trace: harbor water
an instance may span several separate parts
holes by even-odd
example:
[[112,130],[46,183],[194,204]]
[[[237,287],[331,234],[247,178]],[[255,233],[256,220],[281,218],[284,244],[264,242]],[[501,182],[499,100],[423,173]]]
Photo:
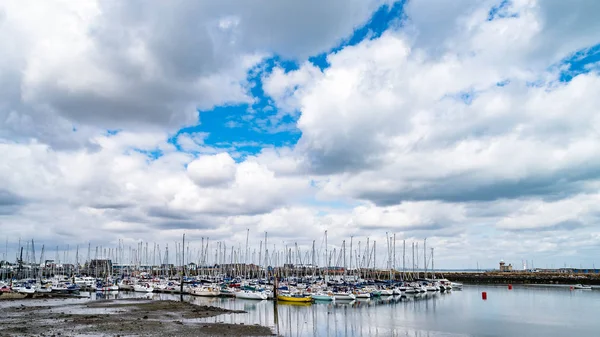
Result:
[[[505,286],[465,286],[463,290],[446,293],[432,293],[346,302],[328,302],[308,304],[288,304],[281,302],[244,300],[232,298],[213,298],[184,296],[184,300],[200,305],[212,305],[228,309],[245,310],[248,314],[230,314],[202,319],[206,322],[220,322],[242,324],[258,324],[271,327],[275,333],[285,336],[395,336],[425,337],[452,336],[596,336],[600,330],[600,321],[596,317],[600,310],[600,290],[571,290],[567,287],[515,286],[511,291]],[[119,292],[97,296],[92,293],[92,298],[114,298],[145,297],[155,299],[179,299],[179,295],[128,293]],[[481,294],[484,290],[487,294],[487,300],[482,300]]]

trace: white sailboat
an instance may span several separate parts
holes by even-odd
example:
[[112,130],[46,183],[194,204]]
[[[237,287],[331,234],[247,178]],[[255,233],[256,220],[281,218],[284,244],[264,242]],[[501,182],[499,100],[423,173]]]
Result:
[[356,298],[356,296],[350,292],[337,292],[333,294],[335,300],[355,300]]
[[219,287],[209,286],[201,286],[197,287],[191,288],[189,293],[192,295],[198,296],[209,297],[215,297],[220,295],[220,289]]
[[[150,284],[145,282],[146,283],[142,283],[134,284],[133,289],[136,292],[145,292],[149,293],[154,291],[154,289]],[[119,287],[117,286],[116,286],[118,291]]]
[[356,290],[354,294],[356,299],[366,299],[371,298],[371,296],[370,292],[361,290]]
[[267,298],[267,294],[263,292],[259,292],[250,290],[242,290],[237,292],[236,291],[235,296],[236,298],[254,300],[266,300]]
[[334,297],[332,293],[328,292],[319,292],[311,294],[311,296],[314,300],[321,301],[330,301],[334,300]]
[[30,283],[26,283],[16,287],[13,286],[13,290],[19,293],[26,294],[32,294],[36,292],[35,285],[29,284]]

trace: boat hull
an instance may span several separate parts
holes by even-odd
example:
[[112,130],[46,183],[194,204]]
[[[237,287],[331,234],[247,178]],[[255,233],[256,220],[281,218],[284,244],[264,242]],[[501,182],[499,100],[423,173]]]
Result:
[[333,297],[328,295],[311,295],[312,299],[316,300],[317,301],[332,301],[333,299]]
[[[135,292],[144,292],[149,293],[154,291],[153,287],[149,286],[141,285],[134,285],[133,288]],[[117,287],[117,291],[119,288],[120,287]]]
[[251,300],[265,300],[267,299],[267,295],[263,293],[251,292],[239,292],[235,294],[236,299],[237,298]]
[[189,293],[192,295],[203,297],[216,297],[220,295],[220,291],[206,290],[193,290]]
[[312,298],[307,296],[305,297],[298,297],[282,295],[278,295],[277,298],[279,301],[290,302],[303,303],[307,303],[312,302],[313,299]]
[[352,300],[356,299],[356,296],[353,294],[348,294],[342,293],[340,294],[334,294],[334,298],[337,300]]

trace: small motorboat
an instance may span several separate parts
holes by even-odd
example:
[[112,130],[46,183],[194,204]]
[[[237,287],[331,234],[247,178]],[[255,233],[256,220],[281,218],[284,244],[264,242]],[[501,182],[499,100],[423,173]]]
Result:
[[573,286],[573,289],[582,290],[592,290],[592,287],[590,286],[580,284],[576,284],[578,285]]

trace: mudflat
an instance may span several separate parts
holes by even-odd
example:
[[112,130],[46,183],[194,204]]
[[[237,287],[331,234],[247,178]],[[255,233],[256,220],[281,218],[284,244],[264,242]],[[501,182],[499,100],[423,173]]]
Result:
[[119,300],[95,301],[81,304],[38,305],[28,306],[25,300],[23,304],[2,308],[0,312],[0,336],[161,336],[269,336],[273,335],[271,330],[266,326],[217,323],[203,323],[200,319],[225,314],[243,314],[245,311],[233,311],[215,307],[194,305],[188,302],[170,301],[135,300]]

